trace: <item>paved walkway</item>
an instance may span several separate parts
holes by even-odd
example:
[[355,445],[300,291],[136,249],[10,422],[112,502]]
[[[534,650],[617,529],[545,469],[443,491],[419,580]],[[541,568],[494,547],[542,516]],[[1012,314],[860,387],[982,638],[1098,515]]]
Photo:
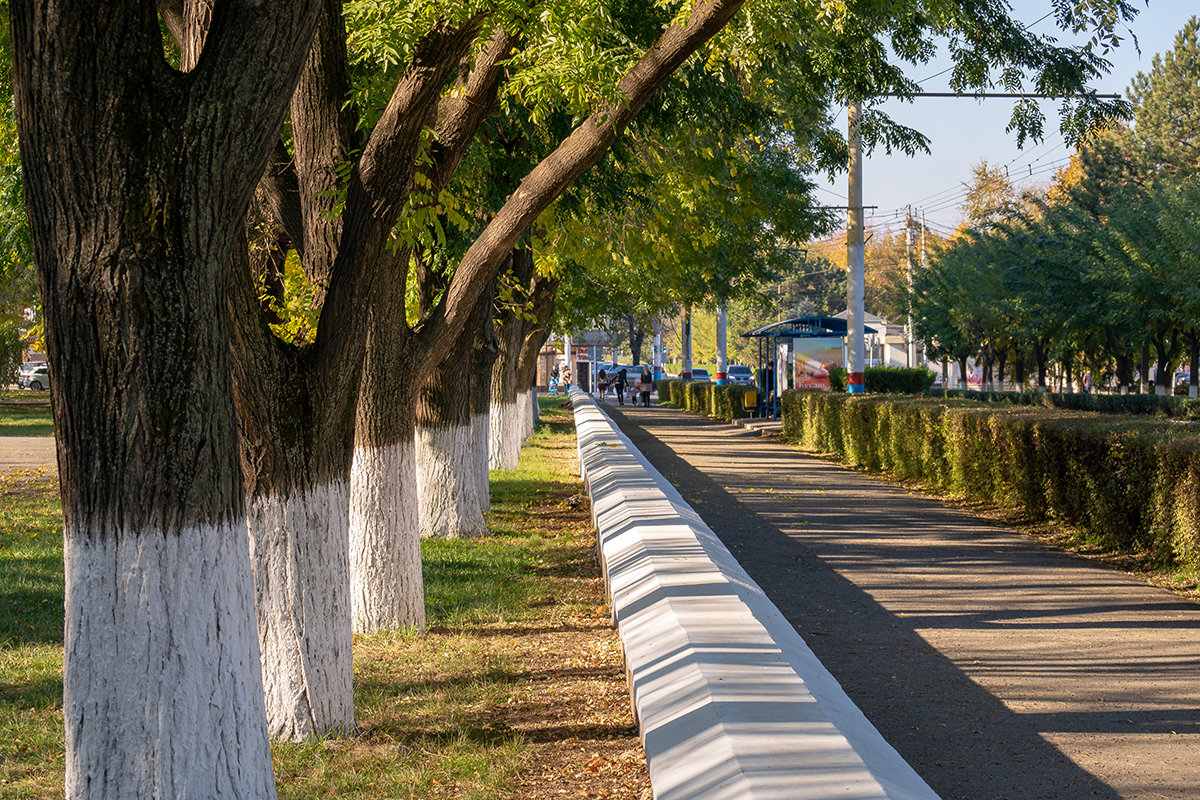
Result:
[[1200,798],[1200,606],[976,518],[872,477],[834,465],[747,431],[660,407],[641,409],[608,405],[604,408],[703,517],[792,623],[877,728],[944,800],[1037,800],[1041,798]]
[[56,459],[55,440],[53,436],[0,436],[0,474],[21,470],[43,470],[56,473]]

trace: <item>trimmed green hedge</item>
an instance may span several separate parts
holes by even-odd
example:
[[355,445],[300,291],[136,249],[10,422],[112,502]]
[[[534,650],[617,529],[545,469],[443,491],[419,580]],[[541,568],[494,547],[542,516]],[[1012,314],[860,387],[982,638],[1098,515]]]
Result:
[[749,391],[754,391],[754,387],[733,384],[721,385],[704,381],[684,381],[680,379],[663,379],[656,384],[660,400],[669,399],[675,407],[697,413],[726,420],[749,416],[744,407],[744,395]]
[[1076,527],[1102,545],[1129,551],[1149,551],[1158,562],[1200,567],[1200,431],[1191,425],[1134,418],[1086,414],[1066,410],[904,397],[850,396],[834,392],[788,392],[783,397],[783,436],[809,450],[829,453],[851,465],[922,483],[936,491],[960,494],[1003,507],[1023,510],[1035,518],[1060,521]]
[[733,384],[711,385],[710,416],[727,421],[737,418],[749,417],[744,405],[744,398],[747,393],[758,391],[752,386]]
[[864,373],[865,390],[869,393],[895,393],[920,394],[930,389],[935,377],[934,373],[924,368],[888,367],[867,367]]
[[710,412],[711,404],[710,383],[703,381],[683,381],[684,387],[685,409],[697,413],[708,416]]
[[[865,391],[869,393],[902,393],[919,394],[929,390],[935,378],[934,373],[923,368],[881,367],[867,367],[864,372]],[[848,374],[844,367],[834,367],[829,370],[830,390],[834,392],[845,392],[847,388]]]
[[1153,394],[1130,394],[1126,395],[1079,393],[1026,392],[994,392],[954,389],[938,389],[927,392],[931,397],[957,398],[990,403],[1005,403],[1017,405],[1032,405],[1054,408],[1111,413],[1138,414],[1154,414],[1200,420],[1200,400],[1173,396],[1161,396]]

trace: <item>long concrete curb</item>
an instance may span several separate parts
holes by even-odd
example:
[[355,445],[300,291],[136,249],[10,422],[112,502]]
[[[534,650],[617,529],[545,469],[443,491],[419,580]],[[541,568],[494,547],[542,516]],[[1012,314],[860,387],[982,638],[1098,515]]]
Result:
[[615,622],[618,627],[656,800],[846,800],[937,800],[937,796],[866,719],[791,626],[678,492],[658,473],[587,394],[572,390],[582,476],[590,495]]

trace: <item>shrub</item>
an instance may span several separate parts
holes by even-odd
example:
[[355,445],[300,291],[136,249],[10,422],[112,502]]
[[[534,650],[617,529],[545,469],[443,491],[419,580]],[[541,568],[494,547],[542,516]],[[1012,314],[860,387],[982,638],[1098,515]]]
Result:
[[685,402],[683,407],[687,410],[707,416],[711,414],[711,396],[710,391],[714,384],[704,381],[683,381]]
[[1155,414],[1176,417],[1200,418],[1200,401],[1184,397],[1164,396],[1153,394],[1132,394],[1126,395],[1078,393],[1028,392],[993,392],[953,389],[937,389],[928,391],[929,396],[951,399],[964,399],[988,403],[1005,403],[1017,405],[1032,405],[1073,410],[1146,415]]
[[842,367],[834,367],[829,369],[829,375],[831,391],[840,392],[846,392],[848,381],[848,373],[846,369]]
[[687,382],[677,379],[673,379],[668,382],[668,397],[671,403],[676,407],[682,409],[686,407],[684,392]]
[[919,394],[929,390],[935,377],[933,373],[924,368],[886,367],[869,367],[864,371],[865,390],[870,393],[896,393]]
[[1092,540],[1117,549],[1150,551],[1160,562],[1200,567],[1200,431],[1177,423],[1089,414],[1023,405],[892,397],[790,390],[783,400],[783,436],[810,450],[827,453],[852,465],[922,482],[933,491],[955,493],[1003,507],[1022,510],[1034,518],[1059,521],[1077,527]]
[[749,416],[744,406],[744,398],[747,393],[756,391],[755,387],[735,384],[727,384],[725,385],[712,385],[710,393],[710,412],[711,416],[728,421]]

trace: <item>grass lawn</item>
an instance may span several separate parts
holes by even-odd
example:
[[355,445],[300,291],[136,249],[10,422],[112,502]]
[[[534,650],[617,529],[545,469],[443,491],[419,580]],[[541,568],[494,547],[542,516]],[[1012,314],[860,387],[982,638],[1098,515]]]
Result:
[[[356,712],[362,736],[274,746],[274,763],[280,798],[440,798],[534,800],[563,796],[640,800],[650,797],[648,780],[628,702],[619,645],[605,609],[588,508],[578,479],[573,424],[561,398],[543,398],[544,422],[523,453],[520,470],[492,475],[491,535],[479,540],[426,542],[423,549],[430,629],[424,636],[404,633],[355,637]],[[60,514],[54,481],[0,475],[0,747],[0,797],[59,798],[62,791],[61,647],[62,597]]]
[[[30,436],[53,435],[53,426],[50,407],[46,404],[28,405],[20,405],[12,403],[2,403],[0,407],[0,436]],[[28,391],[22,394],[33,394]]]

